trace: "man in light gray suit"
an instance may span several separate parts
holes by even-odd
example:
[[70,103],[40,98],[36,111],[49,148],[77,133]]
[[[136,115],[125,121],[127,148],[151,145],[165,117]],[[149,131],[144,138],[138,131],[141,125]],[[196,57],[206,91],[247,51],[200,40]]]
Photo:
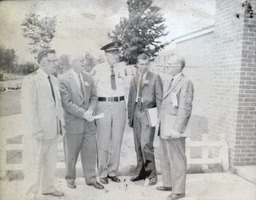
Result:
[[160,111],[163,90],[162,86],[162,82],[159,76],[149,71],[149,56],[145,54],[142,54],[137,57],[138,63],[137,62],[138,70],[136,76],[131,79],[131,83],[130,87],[128,103],[128,114],[129,126],[133,127],[134,135],[135,149],[137,156],[137,166],[135,174],[131,179],[131,181],[138,181],[144,179],[149,178],[149,185],[155,185],[157,182],[157,178],[155,162],[153,142],[154,140],[155,127],[152,127],[148,118],[147,113],[147,109],[157,107],[158,111]]
[[168,200],[174,200],[182,198],[185,196],[186,169],[185,140],[186,136],[185,129],[191,114],[192,109],[193,93],[193,85],[191,81],[187,78],[186,78],[182,72],[185,66],[185,62],[183,58],[177,55],[172,55],[169,60],[167,64],[167,71],[172,77],[166,86],[163,97],[161,110],[160,115],[160,139],[162,151],[162,156],[161,163],[163,182],[163,186],[156,187],[158,190],[167,191],[172,191],[172,194],[167,197]]
[[63,107],[65,111],[66,133],[64,137],[64,144],[66,168],[66,176],[67,186],[73,189],[77,188],[75,182],[76,176],[76,165],[79,152],[80,152],[83,172],[87,185],[93,186],[97,189],[103,189],[104,187],[96,181],[96,157],[97,153],[96,142],[96,127],[93,116],[96,106],[97,101],[96,88],[92,77],[88,73],[84,72],[84,58],[75,59],[72,63],[72,68],[60,77],[60,91]]
[[41,181],[42,191],[43,195],[50,195],[58,197],[65,194],[57,190],[54,185],[56,168],[57,154],[57,136],[65,131],[63,126],[65,123],[63,117],[63,112],[59,92],[58,81],[52,74],[56,73],[58,64],[58,60],[54,50],[42,50],[38,55],[37,59],[39,67],[36,71],[26,76],[22,84],[22,96],[21,101],[23,117],[25,121],[26,131],[24,135],[24,178],[27,189],[26,190],[26,199],[32,200],[36,199],[37,194],[39,190],[40,183]]

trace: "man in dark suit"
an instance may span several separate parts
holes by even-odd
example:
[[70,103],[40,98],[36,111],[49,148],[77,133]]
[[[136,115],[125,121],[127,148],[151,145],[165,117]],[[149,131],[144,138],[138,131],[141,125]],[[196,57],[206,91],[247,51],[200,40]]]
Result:
[[162,96],[162,82],[159,76],[149,71],[149,56],[145,54],[140,54],[137,59],[137,64],[138,70],[136,76],[131,79],[128,103],[128,114],[129,126],[133,127],[134,135],[135,149],[137,156],[137,166],[135,174],[131,179],[131,181],[136,181],[144,179],[147,177],[149,178],[149,185],[155,185],[157,182],[157,178],[155,162],[153,142],[154,139],[155,127],[151,127],[146,111],[147,109],[156,107],[160,111]]
[[185,139],[187,136],[185,129],[191,114],[192,109],[193,93],[194,91],[192,82],[187,78],[186,78],[182,72],[185,66],[185,62],[183,58],[177,55],[172,55],[169,59],[166,67],[168,72],[171,76],[168,83],[165,88],[162,103],[160,115],[160,146],[162,150],[162,156],[161,163],[163,182],[163,186],[156,187],[158,190],[167,191],[172,191],[172,194],[167,197],[168,200],[174,200],[182,198],[185,196],[186,169],[187,167],[186,163],[185,146]]
[[65,112],[66,134],[64,137],[64,141],[66,169],[66,179],[68,187],[72,188],[76,188],[75,182],[76,176],[76,164],[79,152],[80,152],[83,171],[86,183],[98,189],[103,189],[104,187],[96,181],[96,157],[97,153],[96,142],[96,127],[93,116],[96,107],[97,99],[95,85],[91,75],[83,71],[84,59],[79,57],[72,62],[72,68],[60,77],[60,92],[62,100],[62,104]]

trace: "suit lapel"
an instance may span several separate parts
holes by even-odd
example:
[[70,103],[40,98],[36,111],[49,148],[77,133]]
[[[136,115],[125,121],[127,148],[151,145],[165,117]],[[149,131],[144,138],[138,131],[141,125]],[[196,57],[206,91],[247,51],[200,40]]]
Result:
[[173,89],[177,86],[180,81],[184,76],[185,75],[181,74],[178,79],[173,82],[171,86],[171,88],[169,88],[163,98],[164,99],[170,94]]
[[82,99],[83,97],[83,95],[80,89],[77,84],[77,82],[76,82],[74,77],[72,73],[70,71],[69,75],[69,79],[72,86]]

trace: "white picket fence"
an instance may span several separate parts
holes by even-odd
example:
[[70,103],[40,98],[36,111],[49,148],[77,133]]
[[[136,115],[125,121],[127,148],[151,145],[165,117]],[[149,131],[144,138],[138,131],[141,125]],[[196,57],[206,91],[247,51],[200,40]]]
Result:
[[[221,164],[223,168],[224,172],[229,170],[229,168],[228,145],[224,135],[222,135],[219,141],[215,142],[209,140],[208,138],[208,134],[202,134],[202,140],[200,141],[191,141],[190,137],[189,136],[186,140],[186,150],[188,169],[193,164],[201,164],[203,169],[208,169],[208,165],[211,164]],[[191,149],[194,147],[201,147],[202,149],[202,157],[200,158],[191,158]],[[218,148],[219,153],[213,157],[209,157],[210,149],[210,148],[214,147]]]
[[[222,165],[224,171],[229,171],[228,147],[227,143],[224,137],[222,137],[219,141],[215,142],[210,141],[207,134],[203,134],[202,136],[202,140],[200,141],[193,141],[188,137],[186,140],[186,150],[188,169],[194,164],[202,165],[203,170],[204,169],[208,169],[208,165],[211,164],[218,164]],[[7,171],[11,171],[22,170],[24,169],[23,163],[17,164],[8,164],[7,161],[7,152],[15,150],[16,151],[22,151],[24,147],[23,144],[7,144],[5,145],[1,145],[0,154],[1,152],[0,163],[1,169],[0,173],[0,177],[5,177]],[[191,158],[191,149],[195,147],[201,147],[202,149],[202,157],[200,158]],[[211,148],[214,147],[218,148],[219,154],[214,157],[209,157],[210,148]],[[60,150],[60,146],[62,146],[62,144],[57,145],[59,146],[59,150]],[[59,165],[57,162],[57,169]]]

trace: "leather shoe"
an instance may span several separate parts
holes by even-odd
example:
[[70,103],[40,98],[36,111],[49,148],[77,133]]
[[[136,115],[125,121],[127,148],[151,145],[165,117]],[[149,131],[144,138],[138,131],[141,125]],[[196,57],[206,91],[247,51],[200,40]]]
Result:
[[112,180],[110,181],[117,182],[121,182],[121,181],[118,177],[114,176],[108,176],[106,177]]
[[97,189],[104,189],[104,186],[99,183],[97,181],[95,182],[87,185],[95,187]]
[[70,183],[72,182],[67,182],[67,186],[72,189],[75,189],[76,187],[76,186],[74,182]]
[[106,177],[102,177],[104,178],[100,178],[100,182],[103,184],[108,184],[108,178]]
[[175,200],[180,199],[184,197],[185,197],[185,193],[181,193],[183,194],[170,194],[167,198],[167,200]]
[[158,190],[163,191],[172,191],[172,187],[159,186],[155,188]]
[[49,193],[43,193],[43,195],[51,195],[55,197],[59,197],[64,196],[64,193],[60,191],[56,190],[56,191]]
[[136,176],[138,175],[132,177],[131,176],[130,181],[134,182],[137,181],[144,180],[147,178],[139,176]]
[[156,184],[157,182],[157,178],[155,177],[151,177],[153,178],[149,178],[149,183],[147,184],[151,186]]

